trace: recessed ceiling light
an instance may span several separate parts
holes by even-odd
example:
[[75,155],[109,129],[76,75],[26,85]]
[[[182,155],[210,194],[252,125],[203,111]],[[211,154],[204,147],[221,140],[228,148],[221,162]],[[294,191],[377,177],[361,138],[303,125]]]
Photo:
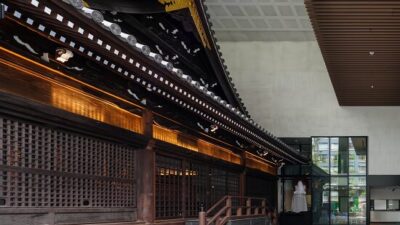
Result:
[[372,89],[375,87],[373,84],[369,87]]
[[376,53],[374,51],[370,51],[369,54],[371,56],[372,56]]

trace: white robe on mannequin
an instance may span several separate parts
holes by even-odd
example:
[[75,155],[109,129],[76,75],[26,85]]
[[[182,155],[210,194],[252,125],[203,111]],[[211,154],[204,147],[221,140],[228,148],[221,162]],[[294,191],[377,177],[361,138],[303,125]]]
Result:
[[295,187],[294,196],[293,194],[292,203],[292,211],[296,213],[307,211],[308,211],[306,199],[306,188],[301,181],[298,181],[297,185]]

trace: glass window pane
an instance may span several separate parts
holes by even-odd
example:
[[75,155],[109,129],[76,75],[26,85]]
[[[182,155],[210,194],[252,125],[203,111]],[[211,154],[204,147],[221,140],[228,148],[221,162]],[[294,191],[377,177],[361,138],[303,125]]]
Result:
[[349,173],[352,175],[366,175],[367,163],[366,159],[367,147],[366,138],[364,137],[351,137],[353,138],[349,138]]
[[284,212],[290,212],[292,209],[292,200],[294,191],[294,187],[293,180],[285,180],[284,183]]
[[366,186],[366,177],[364,176],[350,176],[349,179],[349,185],[352,186]]
[[312,156],[313,164],[327,174],[329,174],[329,138],[313,138],[312,143],[313,148],[312,149]]
[[313,209],[313,224],[323,225],[328,224],[329,224],[329,191],[330,187],[329,183],[330,183],[329,177],[314,177],[312,181],[312,185],[313,197],[312,199],[313,203],[312,205]]
[[[321,137],[317,138],[313,138],[312,155],[313,166],[312,170],[313,178],[313,225],[329,224],[333,225],[346,224],[366,225],[367,205],[366,193],[367,155],[367,145],[365,137]],[[400,207],[400,201],[390,203],[393,204],[389,207],[393,210]]]
[[283,172],[285,176],[300,176],[301,174],[301,166],[299,165],[285,165],[283,168]]
[[387,209],[390,210],[399,210],[399,200],[388,200]]
[[387,208],[387,204],[386,200],[374,200],[374,210],[386,210]]
[[366,222],[367,207],[366,194],[366,187],[354,186],[349,188],[349,220],[350,224],[365,224]]
[[331,165],[330,171],[332,175],[346,175],[348,174],[348,170],[349,146],[349,141],[348,143],[349,138],[345,137],[341,137],[339,138],[331,138],[330,141],[330,145],[331,149],[330,154]]
[[331,177],[331,194],[330,192],[331,200],[331,224],[347,224],[348,222],[348,212],[349,204],[348,198],[349,200],[348,189],[348,181],[347,177]]

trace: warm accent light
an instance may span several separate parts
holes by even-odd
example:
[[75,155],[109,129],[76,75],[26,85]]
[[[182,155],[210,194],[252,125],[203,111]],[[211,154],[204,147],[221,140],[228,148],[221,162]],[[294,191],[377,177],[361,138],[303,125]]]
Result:
[[[36,67],[37,71],[43,71],[44,68],[47,72],[59,74],[92,90],[97,91],[127,103],[131,103],[126,100],[68,76],[56,70],[52,69],[30,59],[15,53],[0,46],[0,57],[0,91],[16,95],[79,115],[114,126],[119,127],[137,133],[143,134],[143,125],[141,117],[119,107],[108,101],[86,93],[76,88],[66,85],[39,73],[33,70],[11,62],[19,59],[26,63],[30,63],[29,67]],[[153,138],[159,140],[173,144],[199,153],[235,164],[240,165],[242,162],[240,155],[236,154],[229,150],[204,140],[196,138],[178,131],[168,129],[157,125],[153,125]],[[250,153],[246,153],[246,165],[251,168],[272,174],[276,174],[276,168],[268,163],[262,158]],[[189,174],[196,175],[189,170]],[[3,57],[5,52],[7,57]],[[10,76],[11,72],[14,76]],[[176,175],[179,174],[172,172]]]
[[131,131],[137,133],[143,133],[143,129],[141,119],[140,117],[122,109],[110,103],[99,100],[90,96],[84,95],[81,94],[56,85],[53,85],[51,89],[51,105],[58,108],[89,118],[111,125]]
[[195,138],[177,131],[168,129],[157,125],[153,125],[153,138],[159,140],[172,144],[185,148],[189,150],[197,152],[216,158],[236,164],[241,164],[241,158],[240,156],[225,148],[216,145],[211,143],[204,140]]
[[143,133],[142,118],[123,109],[108,101],[86,93],[76,88],[66,85],[32,70],[16,64],[2,58],[0,58],[0,91],[12,94],[45,104],[82,116],[137,133]]
[[[132,105],[130,102],[112,94],[78,80],[60,72],[2,47],[0,47],[0,51],[5,57],[0,57],[0,84],[0,91],[12,94],[45,104],[79,115],[138,133],[143,133],[142,118],[111,103],[95,96],[86,93],[76,88],[64,84],[41,74],[36,71],[44,71],[63,76],[80,85]],[[154,125],[153,128],[153,134],[154,138],[160,140],[197,152],[216,158],[236,164],[241,164],[241,157],[229,150],[206,141],[179,132]],[[35,71],[22,66],[11,62],[15,60],[21,60],[29,65],[29,67],[35,68]],[[11,72],[14,76],[8,76]]]
[[161,168],[157,170],[157,175],[162,176],[198,176],[198,172],[193,170],[188,170],[188,169],[184,171],[175,169],[167,168]]
[[275,175],[277,174],[277,168],[274,166],[270,164],[264,159],[256,155],[246,152],[245,157],[246,155],[246,165],[247,167],[262,171],[270,174]]

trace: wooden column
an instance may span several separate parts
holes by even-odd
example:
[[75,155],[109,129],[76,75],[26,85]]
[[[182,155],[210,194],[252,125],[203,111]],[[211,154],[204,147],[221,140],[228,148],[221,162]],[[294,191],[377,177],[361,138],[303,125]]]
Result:
[[182,181],[182,191],[181,195],[182,199],[181,203],[182,205],[182,217],[185,218],[187,217],[186,205],[188,204],[187,200],[189,190],[188,189],[189,185],[188,185],[190,177],[190,173],[189,175],[186,175],[186,171],[188,171],[190,167],[188,162],[187,159],[183,159],[182,164],[183,162],[183,170],[182,172],[183,176],[181,177]]
[[246,155],[244,151],[241,155],[242,161],[243,170],[242,171],[240,174],[240,196],[245,196],[246,194],[246,176],[247,172],[246,163]]
[[143,119],[144,135],[149,138],[148,144],[145,148],[138,151],[136,155],[136,167],[137,189],[137,217],[138,221],[142,221],[148,224],[153,224],[155,220],[155,153],[154,146],[155,142],[152,138],[152,132],[153,116],[151,112],[146,110],[143,114]]

